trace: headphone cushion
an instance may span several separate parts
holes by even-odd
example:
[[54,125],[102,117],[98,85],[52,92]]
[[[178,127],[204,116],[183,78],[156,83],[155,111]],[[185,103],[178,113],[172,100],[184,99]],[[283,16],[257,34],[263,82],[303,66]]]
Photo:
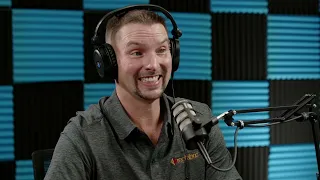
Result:
[[113,48],[110,44],[106,43],[104,44],[103,45],[104,53],[105,57],[104,58],[104,62],[108,63],[106,66],[105,64],[106,68],[105,68],[108,72],[106,73],[110,74],[113,79],[117,79],[118,73],[118,68],[116,56],[115,52]]
[[94,51],[93,57],[97,71],[101,78],[103,78],[105,75],[106,74],[110,75],[113,79],[116,79],[117,77],[118,66],[117,65],[116,55],[113,48],[110,44],[103,44],[103,45],[96,47]]
[[178,39],[174,39],[170,38],[170,51],[172,58],[172,72],[174,72],[178,69],[179,65],[180,55],[180,46],[179,41]]

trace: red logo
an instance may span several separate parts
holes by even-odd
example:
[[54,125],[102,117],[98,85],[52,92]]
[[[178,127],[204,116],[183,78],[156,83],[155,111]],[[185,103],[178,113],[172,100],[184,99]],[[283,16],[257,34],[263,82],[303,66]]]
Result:
[[187,159],[188,161],[191,160],[198,158],[199,156],[198,152],[194,153],[193,153],[182,156],[184,157],[175,158],[171,158],[170,162],[172,165],[176,165],[180,163],[184,163]]

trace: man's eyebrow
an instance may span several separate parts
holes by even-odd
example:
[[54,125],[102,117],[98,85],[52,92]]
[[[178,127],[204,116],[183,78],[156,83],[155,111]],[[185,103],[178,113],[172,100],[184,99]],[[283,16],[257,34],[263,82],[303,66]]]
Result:
[[162,44],[166,42],[169,43],[169,39],[167,38],[163,40],[159,43]]
[[[143,46],[145,45],[137,41],[129,41],[126,45],[126,47],[133,46]],[[167,38],[166,38],[159,43],[160,44],[162,44],[166,42],[169,43],[169,39]]]
[[133,45],[137,46],[142,45],[144,45],[136,41],[130,41],[126,44],[126,47],[128,47]]

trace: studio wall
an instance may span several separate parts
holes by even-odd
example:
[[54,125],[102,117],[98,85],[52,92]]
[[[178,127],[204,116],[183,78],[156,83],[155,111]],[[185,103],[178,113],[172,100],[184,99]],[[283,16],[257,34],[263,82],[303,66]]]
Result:
[[[95,69],[92,58],[93,48],[90,43],[96,24],[104,14],[116,8],[131,4],[158,4],[171,12],[183,34],[180,40],[181,46],[180,66],[174,77],[173,84],[176,96],[199,101],[208,104],[212,109],[213,116],[232,109],[236,110],[262,107],[291,105],[306,94],[320,94],[320,28],[319,1],[315,0],[195,0],[145,0],[119,1],[73,0],[64,1],[58,0],[37,1],[7,0],[0,0],[0,169],[1,179],[33,180],[31,152],[41,149],[54,148],[61,132],[69,119],[78,111],[85,110],[90,104],[95,103],[103,96],[110,96],[115,86],[111,78],[100,79]],[[317,165],[310,122],[293,122],[281,125],[259,128],[245,128],[239,131],[238,142],[238,152],[236,166],[243,178],[247,180],[257,180],[316,179]],[[235,121],[241,119],[247,121],[275,117],[277,113],[261,112],[234,116]],[[225,141],[230,152],[234,152],[233,140],[235,128],[226,126],[224,122],[219,123],[225,138]],[[172,89],[169,85],[165,92],[172,96]],[[169,34],[172,27],[167,19],[168,30]],[[320,108],[319,97],[316,102]],[[320,114],[319,107],[316,112]]]

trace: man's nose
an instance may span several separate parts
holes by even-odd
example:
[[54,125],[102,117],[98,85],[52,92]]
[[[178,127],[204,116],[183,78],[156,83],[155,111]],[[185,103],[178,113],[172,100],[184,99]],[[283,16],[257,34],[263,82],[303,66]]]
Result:
[[159,61],[158,57],[156,53],[151,53],[145,60],[145,66],[147,70],[153,70],[157,69],[157,68],[159,65]]

